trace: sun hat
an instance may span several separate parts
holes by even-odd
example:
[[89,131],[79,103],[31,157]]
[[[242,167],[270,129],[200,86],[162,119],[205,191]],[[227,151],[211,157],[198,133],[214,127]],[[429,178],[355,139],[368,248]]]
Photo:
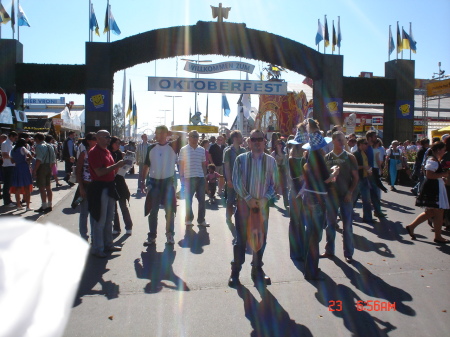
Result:
[[305,144],[302,148],[307,150],[314,151],[318,150],[324,147],[332,141],[332,138],[328,137],[323,137],[319,131],[309,134],[309,143]]

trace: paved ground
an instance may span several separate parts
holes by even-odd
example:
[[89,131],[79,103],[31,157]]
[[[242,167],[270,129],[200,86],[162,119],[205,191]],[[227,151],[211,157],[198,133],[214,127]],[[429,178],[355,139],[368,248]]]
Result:
[[[277,206],[271,208],[264,270],[272,279],[272,284],[266,288],[256,288],[251,280],[248,260],[241,273],[242,288],[235,290],[227,286],[232,256],[232,234],[225,221],[225,210],[219,200],[216,205],[207,206],[207,220],[212,226],[206,230],[196,227],[187,231],[184,225],[184,200],[180,201],[176,221],[175,246],[166,246],[164,234],[159,236],[155,246],[143,247],[148,229],[147,220],[143,216],[144,199],[132,196],[130,209],[134,223],[133,236],[118,236],[117,243],[123,245],[123,252],[113,254],[107,259],[89,258],[66,331],[65,336],[320,336],[332,334],[339,336],[432,336],[447,335],[450,327],[448,281],[450,277],[448,258],[450,247],[433,244],[433,234],[425,223],[416,229],[418,241],[411,241],[404,228],[421,211],[414,207],[414,199],[409,193],[409,188],[400,186],[397,192],[383,194],[383,209],[387,211],[388,219],[371,226],[363,223],[358,215],[354,224],[355,249],[354,264],[348,265],[343,258],[341,235],[337,236],[337,256],[333,259],[320,260],[320,266],[326,278],[323,282],[308,282],[302,278],[302,264],[294,264],[289,258],[288,235],[288,216]],[[75,190],[64,187],[55,192],[54,211],[42,217],[29,213],[23,215],[28,218],[40,222],[52,221],[77,234],[78,215],[70,206]],[[381,301],[370,311],[358,311],[355,304],[359,301]],[[132,193],[136,190],[136,176],[128,176],[127,181]],[[383,311],[387,302],[395,304],[395,310]],[[161,209],[159,229],[163,233],[163,213]],[[39,208],[38,196],[33,196],[33,207]]]

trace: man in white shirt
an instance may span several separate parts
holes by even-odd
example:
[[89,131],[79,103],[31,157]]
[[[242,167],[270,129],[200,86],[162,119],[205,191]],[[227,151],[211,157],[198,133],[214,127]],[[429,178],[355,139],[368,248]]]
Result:
[[174,244],[174,222],[176,207],[175,190],[174,186],[175,166],[177,159],[177,155],[172,143],[167,142],[168,128],[163,125],[155,128],[155,140],[158,142],[149,146],[142,170],[138,172],[142,174],[144,180],[149,174],[148,185],[148,191],[145,204],[145,215],[149,214],[148,220],[149,226],[148,240],[143,244],[147,246],[156,243],[159,205],[163,203],[165,211],[167,244]]
[[206,153],[204,148],[198,145],[199,136],[198,131],[194,130],[189,132],[188,144],[180,149],[179,159],[180,169],[180,179],[184,179],[185,183],[186,214],[185,221],[186,226],[192,226],[194,215],[192,209],[192,203],[194,194],[195,192],[198,202],[198,214],[197,221],[199,226],[209,227],[209,224],[205,220],[205,192],[206,160]]
[[17,205],[11,201],[10,189],[12,182],[15,165],[11,160],[10,153],[13,147],[13,143],[17,142],[18,135],[15,131],[11,131],[8,135],[8,139],[4,141],[1,145],[1,149],[3,161],[3,168],[2,166],[3,174],[3,197],[4,205],[10,207],[14,207]]

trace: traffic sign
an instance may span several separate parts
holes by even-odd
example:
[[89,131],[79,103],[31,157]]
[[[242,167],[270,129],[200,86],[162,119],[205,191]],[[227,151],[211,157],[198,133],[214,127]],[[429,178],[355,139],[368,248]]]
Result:
[[0,113],[4,110],[7,104],[7,96],[5,92],[1,87],[0,90]]

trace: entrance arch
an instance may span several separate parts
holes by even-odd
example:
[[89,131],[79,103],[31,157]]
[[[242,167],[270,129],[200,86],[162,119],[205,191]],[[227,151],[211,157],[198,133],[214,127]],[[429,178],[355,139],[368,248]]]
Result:
[[86,42],[86,49],[86,131],[92,131],[98,129],[98,123],[103,128],[110,128],[111,122],[111,113],[108,117],[101,111],[97,111],[92,104],[92,96],[100,91],[112,110],[113,76],[115,72],[140,64],[160,59],[190,55],[202,55],[215,54],[253,59],[275,64],[308,77],[314,80],[314,117],[318,119],[325,128],[330,124],[330,117],[333,124],[342,118],[342,104],[337,114],[332,115],[320,113],[325,111],[326,104],[331,100],[342,100],[343,56],[337,55],[324,55],[298,42],[270,33],[247,28],[245,24],[231,23],[205,22],[199,21],[196,25],[175,27],[159,29],[132,36],[112,43],[106,43]]

